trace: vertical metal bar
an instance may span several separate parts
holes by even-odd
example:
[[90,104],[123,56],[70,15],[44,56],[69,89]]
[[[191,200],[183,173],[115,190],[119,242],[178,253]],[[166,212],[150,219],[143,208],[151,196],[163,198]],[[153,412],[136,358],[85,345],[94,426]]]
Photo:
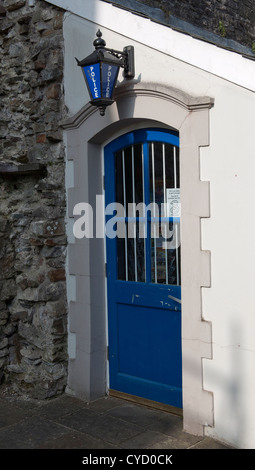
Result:
[[[149,206],[150,202],[150,184],[149,149],[150,144],[145,142],[143,145],[143,158],[144,164],[143,168],[144,174],[144,204],[145,208]],[[151,283],[151,226],[150,228],[151,223],[148,219],[148,215],[146,209],[145,209],[145,213],[146,217],[145,223],[146,231],[145,246],[146,268],[146,283]]]
[[[132,190],[133,208],[133,212],[132,216],[135,218],[136,213],[135,212],[135,181],[134,162],[134,147],[133,145],[131,150],[132,152]],[[136,234],[136,223],[135,221],[133,226],[134,232],[133,231],[134,246],[134,252],[135,270],[135,282],[137,282],[137,253]]]
[[[151,143],[152,157],[152,172],[153,192],[153,216],[155,219],[155,170],[154,147],[154,143]],[[153,228],[154,248],[154,259],[155,279],[155,283],[157,283],[157,262],[156,243],[155,230],[156,228],[155,223],[154,221]]]
[[[163,174],[163,192],[164,212],[163,216],[165,217],[168,215],[165,213],[166,209],[166,181],[165,162],[165,145],[166,144],[162,143],[162,154]],[[166,278],[165,276],[166,281],[165,281],[167,285],[168,283],[168,252],[166,247],[165,250],[165,272]],[[166,223],[165,221],[164,230],[165,240],[166,242],[166,238],[167,230]],[[164,245],[167,246],[167,244]]]
[[127,243],[127,233],[126,220],[125,222],[126,216],[126,189],[125,170],[125,157],[124,150],[122,150],[122,162],[123,182],[123,195],[124,209],[124,213],[125,233],[125,263],[126,277],[126,281],[128,281],[128,262]]
[[[146,246],[147,228],[147,221],[145,221],[144,224],[144,263],[145,281],[146,284],[147,280],[148,277],[147,274],[147,263],[146,258],[147,260],[146,253]],[[144,144],[142,144],[142,181],[143,193],[142,191],[143,197],[143,204],[145,207],[145,176],[146,178],[145,173],[144,152]],[[143,214],[143,218],[145,215],[146,214]]]
[[176,188],[177,181],[176,168],[176,148],[174,145],[173,149],[173,153],[174,165],[174,188]]
[[[176,260],[176,282],[178,286],[180,282],[179,275],[179,268],[178,249],[178,238],[179,236],[177,223],[174,224],[175,230],[175,234],[176,246],[175,250]],[[174,188],[177,188],[177,174],[176,155],[176,148],[174,145]]]

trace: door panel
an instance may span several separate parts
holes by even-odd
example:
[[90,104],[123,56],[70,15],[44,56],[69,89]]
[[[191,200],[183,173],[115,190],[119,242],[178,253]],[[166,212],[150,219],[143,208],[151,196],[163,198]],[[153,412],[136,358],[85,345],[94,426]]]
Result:
[[[106,212],[106,225],[110,222],[118,232],[118,237],[106,235],[109,353],[110,388],[116,390],[178,407],[182,406],[181,332],[180,215],[178,211],[179,171],[179,140],[177,134],[155,129],[148,129],[131,132],[117,139],[105,147],[105,193],[106,209],[110,203],[114,210]],[[168,200],[177,204],[177,217],[165,206]]]

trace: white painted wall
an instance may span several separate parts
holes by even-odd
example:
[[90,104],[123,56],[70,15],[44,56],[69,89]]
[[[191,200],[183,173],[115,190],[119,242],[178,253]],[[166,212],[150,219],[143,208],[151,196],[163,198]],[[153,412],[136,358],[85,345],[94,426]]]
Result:
[[206,361],[205,370],[205,387],[214,392],[215,415],[215,429],[207,430],[208,434],[224,439],[242,448],[255,448],[255,424],[253,418],[255,414],[254,391],[255,383],[254,368],[255,334],[254,304],[255,254],[254,236],[255,222],[253,215],[255,195],[254,177],[255,163],[255,149],[254,116],[255,95],[226,83],[216,87],[211,86],[209,92],[216,96],[215,107],[211,112],[211,147],[202,150],[202,178],[211,180],[211,218],[202,222],[203,249],[211,249],[212,257],[211,265],[212,275],[212,288],[203,290],[203,298],[205,319],[212,322],[213,340],[213,361]]
[[214,393],[214,428],[205,427],[206,434],[241,448],[255,448],[255,402],[254,398],[255,382],[254,366],[255,360],[255,327],[254,304],[255,257],[254,231],[255,227],[254,209],[255,193],[255,135],[254,126],[255,92],[255,63],[238,55],[173,31],[168,28],[96,0],[77,1],[70,2],[57,0],[49,2],[70,9],[81,16],[66,13],[64,24],[65,46],[65,86],[66,102],[71,116],[89,101],[80,69],[76,65],[74,56],[82,59],[93,50],[92,44],[99,24],[108,47],[120,49],[129,44],[135,45],[136,69],[136,80],[166,84],[196,96],[210,96],[215,99],[215,106],[210,112],[210,147],[201,149],[201,179],[210,181],[211,218],[202,220],[202,248],[211,251],[211,287],[202,290],[204,320],[212,322],[213,360],[204,360],[204,388]]

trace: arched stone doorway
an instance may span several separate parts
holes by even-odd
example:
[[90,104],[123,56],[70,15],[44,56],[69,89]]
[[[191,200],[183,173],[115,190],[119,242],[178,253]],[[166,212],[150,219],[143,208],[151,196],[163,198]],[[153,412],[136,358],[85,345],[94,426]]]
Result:
[[103,220],[103,207],[98,196],[103,196],[104,190],[102,155],[104,146],[113,139],[132,130],[148,127],[155,127],[178,130],[180,138],[180,176],[182,221],[181,225],[182,313],[182,368],[184,429],[195,434],[203,434],[204,425],[213,425],[213,399],[211,393],[203,389],[203,358],[211,359],[211,325],[203,320],[201,296],[201,287],[210,287],[210,254],[201,250],[201,237],[200,218],[209,216],[209,183],[200,181],[199,162],[199,147],[209,145],[209,111],[213,104],[213,99],[206,97],[192,97],[177,90],[152,84],[120,85],[115,92],[116,102],[108,109],[104,118],[90,105],[85,106],[80,112],[63,123],[66,135],[68,207],[69,227],[71,227],[74,215],[74,207],[81,202],[89,203],[97,212],[93,219],[94,236],[90,238],[76,239],[70,236],[68,256],[68,282],[74,286],[69,306],[70,357],[68,387],[76,395],[89,401],[107,393],[107,346],[105,262],[105,243],[103,235],[96,237],[96,221]]

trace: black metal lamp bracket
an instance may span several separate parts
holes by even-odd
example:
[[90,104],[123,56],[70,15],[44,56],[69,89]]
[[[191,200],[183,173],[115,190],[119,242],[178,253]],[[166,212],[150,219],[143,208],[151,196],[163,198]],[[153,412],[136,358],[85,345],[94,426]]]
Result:
[[120,59],[120,66],[124,68],[124,77],[128,79],[130,79],[134,78],[135,74],[134,59],[134,47],[132,46],[127,46],[122,50],[124,51],[120,51],[104,47],[104,50],[108,51],[109,53],[119,59]]

